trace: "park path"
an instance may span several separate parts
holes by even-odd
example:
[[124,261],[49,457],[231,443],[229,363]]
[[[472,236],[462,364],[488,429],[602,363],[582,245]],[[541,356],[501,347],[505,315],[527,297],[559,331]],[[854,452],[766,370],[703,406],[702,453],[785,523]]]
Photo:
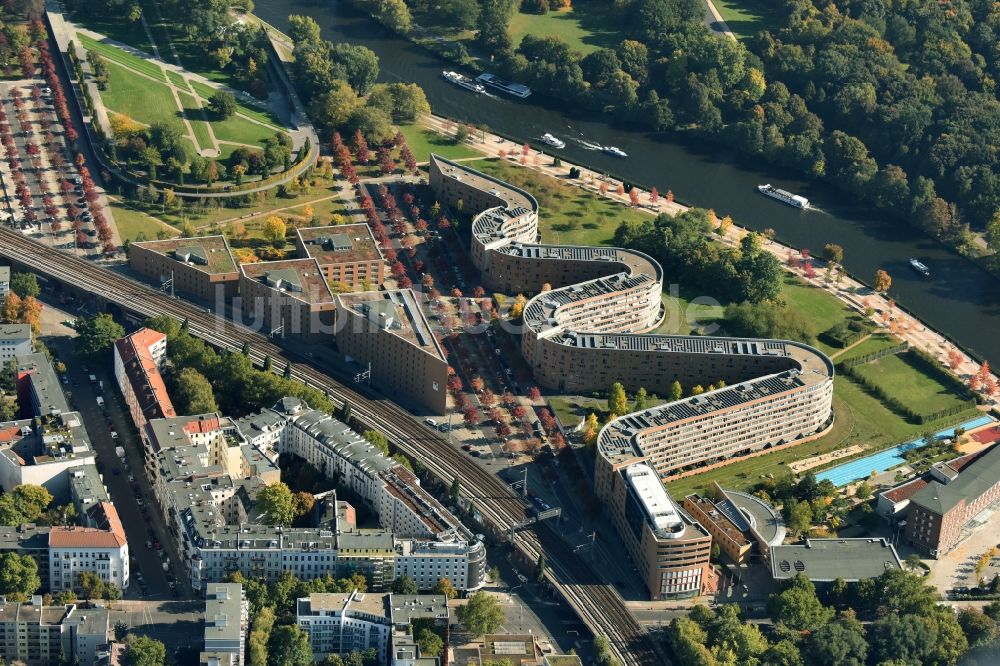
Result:
[[[151,76],[119,62],[111,62],[116,66],[120,67],[132,74],[165,86],[169,89],[186,128],[189,139],[195,147],[200,148],[201,144],[198,140],[190,120],[184,110],[184,106],[179,94],[183,93],[192,97],[202,110],[204,116],[202,97],[191,89],[182,89],[173,82],[166,74],[169,65],[160,60],[149,60],[159,66],[164,75],[165,81]],[[257,145],[228,141],[221,141],[216,138],[209,122],[204,118],[213,144],[212,148],[199,150],[199,155],[206,157],[217,157],[221,152],[220,144],[226,144],[258,149]],[[77,34],[83,34],[96,40],[121,48],[126,48],[122,44],[93,31],[81,28],[76,28]],[[257,119],[237,112],[237,116],[246,121],[271,129],[276,129],[272,125],[262,122]],[[115,112],[114,108],[109,110],[99,96],[94,103],[107,111]],[[179,75],[187,83],[188,79],[183,75]],[[133,118],[133,120],[142,125],[146,124]]]
[[[156,58],[145,52],[89,29],[70,24],[76,33],[90,38],[151,62],[163,71],[165,81],[155,78],[119,62],[112,62],[117,66],[121,67],[132,73],[170,88],[176,100],[178,91],[193,96],[200,104],[204,101],[201,95],[192,88],[188,89],[180,89],[166,73],[170,71],[189,84],[193,81],[220,91],[229,92],[245,103],[270,111],[269,107],[256,100],[244,92],[229,87]],[[293,147],[298,148],[301,144],[301,139],[295,139],[302,132],[288,128],[279,128],[274,125],[236,111],[236,115],[249,122],[271,130],[285,132],[293,137]],[[226,143],[256,148],[255,145],[224,141]],[[95,103],[101,107],[105,107],[102,99],[94,99]],[[185,117],[183,106],[179,104],[178,111]],[[191,129],[193,145],[199,146]]]
[[704,0],[706,8],[706,18],[705,22],[707,27],[716,34],[736,41],[737,37],[731,30],[712,0]]
[[831,360],[835,360],[845,353],[866,341],[870,338],[872,334],[867,334],[862,337],[858,340],[846,347],[834,353],[829,355]]
[[[961,355],[961,361],[952,372],[962,380],[967,380],[980,371],[980,365],[944,336],[903,310],[891,299],[846,274],[835,281],[828,281],[822,276],[823,261],[813,258],[814,276],[806,276],[805,261],[794,267],[789,265],[788,258],[802,256],[800,250],[764,237],[762,248],[777,258],[785,269],[810,285],[831,293],[855,313],[872,321],[882,330],[889,330],[879,314],[886,313],[894,320],[895,336],[927,352],[949,369],[948,351],[957,350]],[[530,148],[524,166],[511,156],[520,156],[523,144],[510,141],[494,134],[476,129],[471,131],[463,146],[495,158],[504,150],[507,164],[532,169],[572,186],[584,189],[600,196],[631,207],[630,196],[615,191],[622,182],[585,167],[563,160],[558,167],[542,152]],[[674,201],[666,202],[662,196],[653,204],[647,191],[635,186],[640,202],[636,209],[651,215],[666,213],[674,215],[689,208]],[[446,136],[454,135],[455,121],[431,115],[421,121],[427,128]],[[723,236],[716,236],[721,242],[736,247],[749,230],[733,224]],[[565,174],[571,166],[580,169],[582,176],[572,181]],[[990,396],[986,406],[1000,407],[1000,396]],[[599,182],[607,185],[607,191],[601,194]]]
[[[219,142],[204,110],[204,106],[201,98],[189,83],[184,73],[180,75],[187,89],[197,106],[212,145],[206,148],[201,145],[176,90],[172,91],[192,140],[197,149],[200,156],[208,158],[218,157],[221,153]],[[155,58],[160,61],[159,66],[164,71],[164,75],[168,82],[171,82],[157,44],[152,34],[145,16],[145,11],[140,14],[142,23],[154,53]],[[168,32],[164,30],[167,40],[167,46],[174,64],[184,70],[183,65]],[[152,6],[160,23],[164,23],[158,4],[153,1]]]

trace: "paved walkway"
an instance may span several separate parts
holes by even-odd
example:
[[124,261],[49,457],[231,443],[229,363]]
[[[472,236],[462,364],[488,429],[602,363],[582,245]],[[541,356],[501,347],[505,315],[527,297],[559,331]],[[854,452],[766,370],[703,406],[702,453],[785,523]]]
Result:
[[[885,330],[888,321],[883,321],[880,312],[891,317],[895,335],[912,345],[928,352],[949,368],[948,352],[953,349],[961,351],[941,334],[929,328],[896,305],[892,300],[845,274],[839,279],[828,283],[824,276],[825,261],[811,259],[815,273],[813,278],[806,277],[804,265],[794,268],[787,264],[788,256],[800,256],[799,250],[775,241],[765,240],[762,248],[779,259],[784,267],[807,283],[831,293],[857,314],[864,316],[870,306],[873,314],[869,318]],[[629,195],[617,194],[616,189],[622,182],[563,159],[559,167],[554,166],[553,160],[540,151],[530,149],[524,167],[540,172],[569,185],[582,188],[625,205],[631,206]],[[519,161],[523,144],[510,141],[496,135],[477,131],[465,141],[465,147],[478,151],[490,157],[498,157],[501,150],[506,152],[508,164],[521,166]],[[663,213],[674,215],[689,208],[673,201],[667,202],[661,193],[657,203],[651,203],[649,192],[636,187],[640,202],[637,209],[652,215]],[[980,370],[979,364],[962,352],[962,361],[953,373],[966,381]],[[442,134],[453,134],[454,121],[436,116],[430,116],[423,121],[427,127]],[[748,230],[734,224],[720,241],[736,247]],[[581,177],[570,181],[566,176],[567,170],[575,166],[581,170]],[[993,396],[987,404],[1000,407],[1000,396]],[[607,192],[601,193],[601,182],[607,186]]]
[[720,36],[726,37],[735,41],[737,39],[735,35],[729,28],[725,20],[715,6],[712,0],[704,0],[706,7],[706,18],[705,23],[710,30]]

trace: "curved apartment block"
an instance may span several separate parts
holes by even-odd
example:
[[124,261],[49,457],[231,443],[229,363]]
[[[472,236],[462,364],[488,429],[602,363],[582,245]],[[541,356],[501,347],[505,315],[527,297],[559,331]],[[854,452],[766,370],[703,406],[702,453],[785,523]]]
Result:
[[465,210],[479,210],[472,224],[472,256],[488,288],[509,293],[538,293],[525,305],[521,349],[540,386],[559,391],[580,392],[604,389],[619,380],[631,391],[641,386],[663,396],[675,380],[686,386],[724,382],[726,387],[624,416],[607,424],[601,431],[595,484],[599,497],[608,502],[614,495],[617,473],[635,463],[647,462],[662,478],[809,437],[823,431],[832,420],[833,364],[825,354],[807,345],[791,341],[645,334],[660,324],[663,275],[659,263],[643,253],[620,248],[547,245],[538,243],[538,202],[527,192],[455,162],[431,155],[430,183],[440,201],[455,205],[460,199]]

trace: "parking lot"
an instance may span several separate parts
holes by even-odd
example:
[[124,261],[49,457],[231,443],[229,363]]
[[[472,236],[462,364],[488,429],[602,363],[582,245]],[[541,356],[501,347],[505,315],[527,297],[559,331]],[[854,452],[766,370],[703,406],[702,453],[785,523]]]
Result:
[[109,224],[103,199],[86,168],[68,145],[66,131],[59,121],[52,103],[52,93],[41,79],[0,83],[0,136],[4,158],[0,163],[0,192],[3,198],[0,217],[5,223],[45,243],[91,258],[114,255],[117,251],[113,225]]

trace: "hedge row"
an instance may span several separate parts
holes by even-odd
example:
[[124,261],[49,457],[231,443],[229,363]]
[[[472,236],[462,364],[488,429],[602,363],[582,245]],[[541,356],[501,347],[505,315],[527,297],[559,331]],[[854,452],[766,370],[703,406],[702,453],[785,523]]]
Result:
[[909,349],[909,344],[905,341],[897,345],[873,352],[857,357],[844,360],[839,363],[839,366],[842,371],[880,359],[884,357],[901,353]]
[[848,321],[841,321],[825,331],[819,336],[822,341],[832,346],[842,348],[846,348],[874,330],[874,326],[868,322],[855,318]]

